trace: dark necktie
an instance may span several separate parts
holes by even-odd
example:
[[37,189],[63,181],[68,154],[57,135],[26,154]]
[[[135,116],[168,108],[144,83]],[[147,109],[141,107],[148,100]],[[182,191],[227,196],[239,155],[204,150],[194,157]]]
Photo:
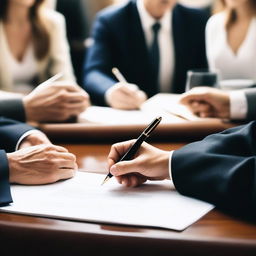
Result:
[[156,22],[152,27],[153,35],[153,39],[152,44],[150,50],[150,55],[152,70],[156,78],[156,83],[158,87],[157,89],[159,90],[159,70],[160,54],[158,42],[158,34],[161,27],[160,23]]

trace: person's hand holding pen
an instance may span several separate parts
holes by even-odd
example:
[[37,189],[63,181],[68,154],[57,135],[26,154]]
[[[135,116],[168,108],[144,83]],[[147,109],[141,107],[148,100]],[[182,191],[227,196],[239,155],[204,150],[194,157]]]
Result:
[[106,95],[106,100],[109,106],[114,108],[121,109],[131,110],[134,109],[139,109],[143,102],[145,102],[147,98],[147,95],[141,90],[139,90],[138,86],[134,84],[128,83],[124,77],[122,75],[117,68],[113,68],[112,72],[115,76],[119,82],[118,82],[109,89],[107,90]]
[[71,117],[76,116],[82,112],[88,107],[90,103],[88,94],[82,89],[78,85],[66,82],[55,82],[55,78],[59,76],[57,75],[43,83],[38,86],[29,94],[23,98],[23,100],[26,116],[27,121],[45,122],[48,121],[65,121]]
[[108,156],[108,164],[110,173],[116,178],[119,183],[125,186],[130,187],[134,187],[140,185],[148,180],[162,180],[170,178],[169,173],[169,161],[170,151],[164,151],[152,146],[145,142],[143,143],[133,159],[128,161],[124,161],[118,162],[120,158],[131,146],[134,142],[134,140],[124,142],[118,143],[113,145]]
[[157,117],[147,126],[137,139],[121,143],[114,144],[111,148],[108,158],[109,172],[102,184],[104,184],[107,180],[113,176],[115,176],[120,184],[127,186],[137,186],[143,183],[147,180],[161,180],[169,178],[168,166],[169,160],[169,152],[164,151],[151,146],[144,142],[150,135],[158,125],[162,119],[161,117]]

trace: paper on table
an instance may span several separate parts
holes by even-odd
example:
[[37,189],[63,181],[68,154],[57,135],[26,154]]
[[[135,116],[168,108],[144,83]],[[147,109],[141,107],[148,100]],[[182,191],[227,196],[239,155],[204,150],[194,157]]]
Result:
[[105,107],[91,106],[84,112],[79,115],[78,120],[79,123],[89,122],[94,123],[100,124],[115,125],[121,125],[144,124],[149,124],[152,120],[158,116],[162,116],[162,123],[181,122],[185,122],[181,118],[171,115],[164,111],[156,108],[149,110],[142,111],[140,110],[121,110]]
[[163,110],[169,113],[183,118],[192,121],[198,120],[202,119],[192,113],[187,107],[179,103],[180,95],[178,94],[160,93],[150,98],[143,104],[141,108],[143,111],[154,108],[158,108],[158,110]]
[[170,181],[153,182],[149,182],[142,186],[137,188],[125,188],[118,184],[114,178],[103,186],[100,185],[105,175],[77,172],[76,176],[72,179],[48,185],[32,186],[13,185],[11,189],[14,202],[12,205],[0,208],[3,211],[31,215],[93,222],[155,227],[177,230],[182,230],[196,221],[213,208],[210,204],[197,200],[182,196],[175,191]]

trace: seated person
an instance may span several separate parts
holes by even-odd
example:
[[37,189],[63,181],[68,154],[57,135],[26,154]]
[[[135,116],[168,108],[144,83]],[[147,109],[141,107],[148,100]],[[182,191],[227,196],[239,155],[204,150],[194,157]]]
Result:
[[[208,16],[204,11],[200,10],[187,8],[177,4],[175,0],[140,0],[136,1],[130,0],[127,4],[117,7],[110,7],[98,14],[93,30],[92,37],[94,42],[92,46],[88,49],[84,72],[84,88],[87,90],[95,104],[104,105],[108,105],[115,108],[124,109],[134,109],[139,108],[146,98],[154,95],[159,92],[165,92],[182,93],[185,89],[186,72],[190,69],[195,68],[203,68],[207,67],[204,33],[206,23]],[[113,75],[111,71],[113,67],[117,67],[129,83],[118,82]]]
[[46,9],[43,4],[46,0],[33,0],[29,1],[25,0],[4,0],[0,2],[0,83],[0,89],[5,91],[26,93],[31,91],[35,85],[40,83],[52,76],[61,72],[63,75],[61,79],[72,83],[76,82],[73,73],[69,52],[69,47],[67,42],[64,17],[59,13],[55,12],[54,10]]
[[119,183],[128,186],[137,186],[143,183],[147,180],[157,180],[172,179],[175,187],[177,191],[186,196],[193,197],[213,204],[219,208],[233,215],[256,221],[256,198],[255,194],[256,188],[256,158],[255,154],[256,150],[256,123],[255,121],[245,125],[229,129],[220,133],[211,135],[200,141],[189,144],[177,150],[171,152],[158,149],[144,142],[133,160],[119,162],[120,156],[124,155],[134,142],[135,140],[114,144],[111,149],[108,157],[109,169],[110,173],[116,177]]
[[244,90],[226,91],[221,90],[216,88],[204,87],[196,87],[182,95],[180,102],[185,105],[194,113],[201,117],[214,117],[227,119],[240,120],[256,120],[256,89],[252,88]]
[[252,0],[235,1],[223,0],[215,1],[220,5],[219,11],[208,20],[206,27],[206,45],[208,62],[211,69],[218,70],[222,80],[237,79],[245,79],[256,80],[256,53],[255,49],[256,39],[256,2]]
[[21,123],[0,117],[0,159],[1,163],[0,170],[0,206],[11,203],[12,199],[10,189],[10,183],[34,185],[32,184],[43,184],[52,183],[61,180],[71,178],[77,169],[76,159],[74,155],[68,152],[68,150],[62,147],[53,145],[46,136],[42,132],[31,127]]
[[[26,111],[26,117],[28,121],[64,121],[72,116],[77,115],[85,109],[89,103],[89,99],[86,93],[76,85],[76,80],[74,76],[69,53],[69,49],[66,37],[65,26],[65,21],[62,15],[52,10],[45,9],[43,4],[45,0],[2,0],[0,6],[0,90],[19,93],[26,95],[34,89],[36,84],[40,83],[52,76],[58,73],[62,73],[62,86],[56,86],[38,89],[27,97],[23,99]],[[5,115],[7,107],[11,107],[9,103],[4,109],[5,113],[0,112]],[[24,114],[18,119],[24,121]],[[21,105],[21,100],[17,103],[16,99],[16,104]],[[8,116],[17,119],[17,114],[16,116]],[[4,107],[5,101],[0,104]],[[21,94],[14,94],[15,97]],[[22,106],[20,110],[24,112]],[[38,114],[35,112],[37,107]],[[17,112],[17,106],[14,107]]]

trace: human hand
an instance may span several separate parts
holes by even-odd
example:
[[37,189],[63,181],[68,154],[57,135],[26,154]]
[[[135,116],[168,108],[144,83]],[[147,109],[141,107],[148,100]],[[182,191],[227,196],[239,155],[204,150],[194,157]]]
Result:
[[142,104],[142,103],[146,101],[147,97],[145,93],[143,91],[139,90],[137,86],[133,84],[123,83],[120,82],[111,87],[106,93],[106,98],[107,102],[111,107],[119,109],[123,109],[127,110],[138,109]]
[[124,161],[118,162],[121,157],[127,152],[130,147],[134,144],[135,140],[131,140],[125,142],[117,143],[112,146],[110,152],[108,156],[108,164],[110,173],[115,176],[118,182],[128,187],[134,187],[139,185],[143,183],[148,180],[163,180],[169,178],[169,151],[164,151],[150,145],[145,142],[142,144],[134,159],[128,161]]
[[47,136],[42,132],[38,130],[33,130],[33,132],[29,135],[25,137],[22,141],[19,146],[19,149],[26,148],[24,147],[29,147],[42,144],[51,144],[51,143]]
[[76,116],[82,112],[88,107],[90,103],[88,94],[82,89],[78,85],[70,84],[66,84],[63,82],[56,82],[52,84],[42,84],[37,87],[29,94],[22,99],[24,104],[27,121],[35,121],[39,122],[54,121],[66,121],[71,117]]
[[76,158],[73,154],[69,153],[65,148],[57,146],[50,144],[43,144],[34,146],[21,149],[12,153],[8,153],[7,156],[9,164],[9,178],[11,183],[25,184],[30,185],[53,183],[59,180],[67,179],[73,177],[77,169]]
[[211,117],[226,118],[230,118],[230,101],[228,93],[215,88],[205,87],[195,87],[181,96],[180,102],[185,105],[195,114],[201,117]]

